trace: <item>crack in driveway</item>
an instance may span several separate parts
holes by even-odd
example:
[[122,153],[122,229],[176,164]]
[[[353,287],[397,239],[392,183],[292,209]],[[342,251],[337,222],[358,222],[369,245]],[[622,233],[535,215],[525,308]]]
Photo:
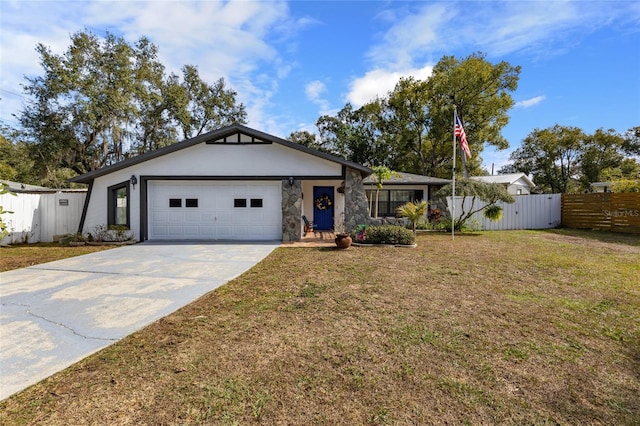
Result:
[[16,304],[14,305],[21,306],[28,308],[25,311],[27,314],[33,317],[38,318],[44,321],[70,331],[70,332],[79,337],[90,340],[94,340],[114,342],[119,340],[119,339],[88,336],[81,334],[71,327],[67,326],[66,324],[54,321],[45,317],[32,312],[29,305]]

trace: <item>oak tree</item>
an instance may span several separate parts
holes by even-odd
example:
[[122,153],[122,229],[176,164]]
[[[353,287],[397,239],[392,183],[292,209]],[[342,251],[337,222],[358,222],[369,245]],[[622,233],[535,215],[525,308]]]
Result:
[[445,56],[435,65],[431,77],[424,81],[411,77],[401,78],[393,90],[385,97],[374,100],[356,110],[349,104],[335,116],[322,116],[317,123],[321,138],[331,141],[338,153],[351,160],[371,165],[384,165],[392,169],[445,178],[452,175],[452,142],[454,104],[464,125],[473,157],[467,164],[473,174],[480,171],[480,156],[485,144],[504,149],[510,145],[500,132],[508,122],[507,112],[514,105],[510,93],[516,89],[520,71],[520,67],[504,62],[493,64],[486,60],[484,54],[476,53],[462,59]]
[[177,142],[181,138],[189,138],[218,127],[246,120],[245,107],[235,101],[236,93],[226,87],[223,78],[211,85],[203,80],[194,66],[184,66],[182,78],[175,75],[165,76],[165,67],[157,60],[158,48],[144,36],[132,44],[110,33],[102,38],[88,31],[72,34],[70,47],[62,54],[55,54],[41,42],[36,48],[45,74],[28,78],[24,90],[34,101],[25,107],[18,118],[35,154],[34,159],[43,176],[46,169],[66,169],[72,175],[85,173],[138,154]]

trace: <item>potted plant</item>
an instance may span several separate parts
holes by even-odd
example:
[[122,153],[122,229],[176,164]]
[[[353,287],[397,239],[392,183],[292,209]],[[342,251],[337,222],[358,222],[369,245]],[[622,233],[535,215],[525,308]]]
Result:
[[352,239],[349,233],[344,232],[343,226],[337,226],[335,234],[335,242],[336,246],[340,249],[345,249],[351,246]]

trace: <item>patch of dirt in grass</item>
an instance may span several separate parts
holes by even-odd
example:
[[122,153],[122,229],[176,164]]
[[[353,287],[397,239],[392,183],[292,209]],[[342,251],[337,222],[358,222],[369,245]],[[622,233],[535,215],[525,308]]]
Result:
[[[596,250],[604,249],[627,253],[640,254],[640,235],[616,233],[596,231],[578,230],[550,230],[543,234],[545,238],[555,241],[591,247]],[[568,232],[574,235],[567,235]]]
[[[593,247],[572,243],[573,236],[548,238],[544,233],[523,231],[451,236],[436,234],[418,236],[418,249],[352,247],[343,251],[320,248],[279,248],[252,270],[168,317],[11,398],[0,404],[0,424],[317,424],[324,425],[381,424],[636,424],[640,422],[640,305],[637,258],[612,249],[593,257]],[[615,282],[608,277],[617,271]]]

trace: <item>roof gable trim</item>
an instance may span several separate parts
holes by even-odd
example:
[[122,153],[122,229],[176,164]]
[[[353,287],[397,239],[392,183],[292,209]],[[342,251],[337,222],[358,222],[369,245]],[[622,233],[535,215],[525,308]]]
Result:
[[272,141],[265,140],[242,132],[240,132],[233,134],[224,136],[218,139],[206,141],[206,144],[213,144],[236,145],[263,144],[272,144]]

